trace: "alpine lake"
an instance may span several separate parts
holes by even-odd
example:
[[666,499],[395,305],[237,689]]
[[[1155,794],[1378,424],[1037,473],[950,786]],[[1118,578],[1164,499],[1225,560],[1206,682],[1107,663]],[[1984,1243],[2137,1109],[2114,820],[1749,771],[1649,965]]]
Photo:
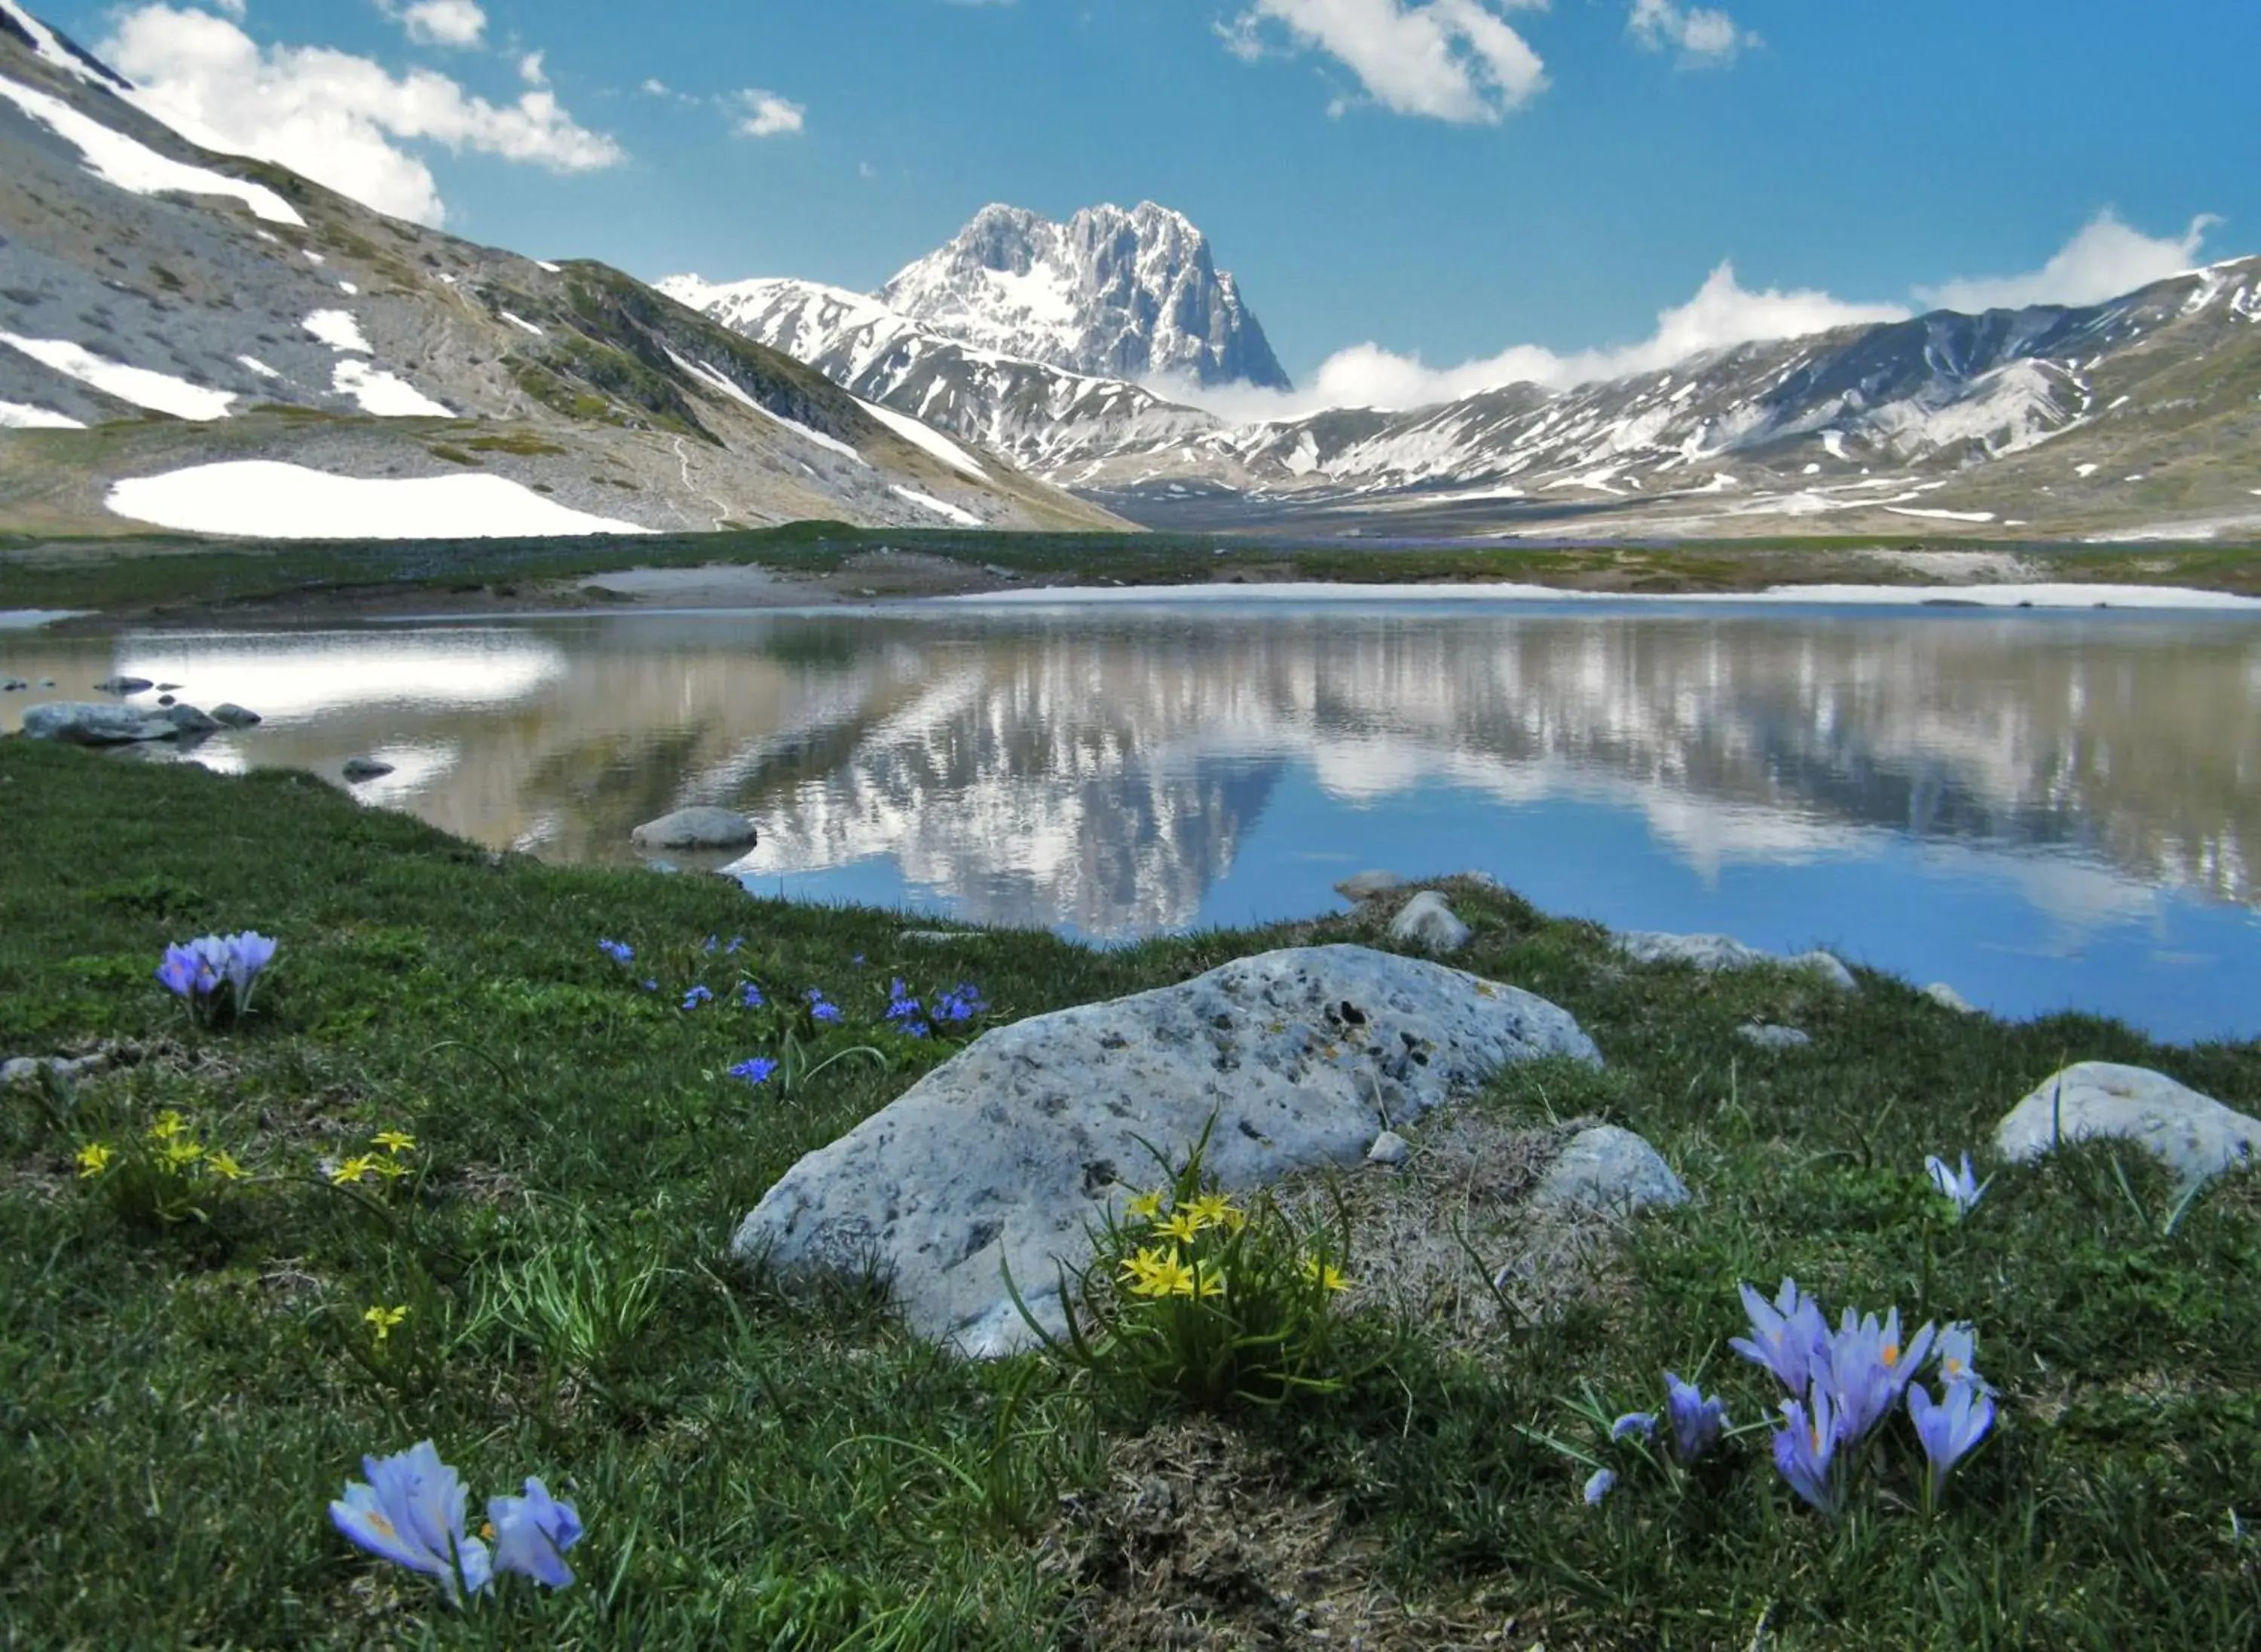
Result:
[[1622,929],[1721,932],[1769,951],[1827,946],[1850,962],[1952,986],[1974,1005],[2010,1019],[2078,1009],[2178,1042],[2261,1036],[2261,619],[2249,614],[1463,600],[917,604],[858,609],[621,613],[340,627],[0,634],[0,672],[43,685],[0,700],[0,729],[42,699],[82,699],[114,673],[174,685],[190,704],[248,706],[264,723],[134,758],[307,769],[335,779],[353,756],[393,765],[353,793],[484,844],[563,862],[635,864],[632,827],[687,803],[723,803],[751,816],[761,841],[743,855],[670,858],[675,871],[729,873],[757,893],[904,908],[918,920],[1047,927],[1093,942],[1315,914],[1340,905],[1331,886],[1358,870],[1490,873],[1544,909]]

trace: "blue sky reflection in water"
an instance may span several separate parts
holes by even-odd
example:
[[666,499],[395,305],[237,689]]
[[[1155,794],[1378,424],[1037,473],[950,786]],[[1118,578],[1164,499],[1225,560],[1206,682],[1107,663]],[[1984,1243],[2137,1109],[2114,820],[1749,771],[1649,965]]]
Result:
[[114,670],[177,683],[198,704],[230,698],[269,714],[263,728],[214,739],[199,756],[219,767],[286,763],[331,774],[355,751],[404,759],[370,796],[477,840],[565,861],[629,862],[628,828],[683,801],[727,801],[753,815],[764,839],[742,863],[750,888],[806,899],[874,901],[969,920],[1048,923],[1091,939],[1307,915],[1335,905],[1331,884],[1353,870],[1489,871],[1546,909],[1628,928],[1724,931],[1769,949],[1820,944],[2018,1017],[2069,1007],[2114,1014],[2171,1039],[2261,1034],[2261,622],[2231,616],[1431,604],[1418,608],[628,615],[357,630],[10,639],[1,667],[70,695]]

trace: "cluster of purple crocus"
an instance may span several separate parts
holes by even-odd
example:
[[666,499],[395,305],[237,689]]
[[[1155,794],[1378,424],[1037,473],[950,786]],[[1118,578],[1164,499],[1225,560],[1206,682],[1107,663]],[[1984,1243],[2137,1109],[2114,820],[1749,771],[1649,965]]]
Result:
[[[1880,1424],[1904,1398],[1930,1469],[1925,1488],[1927,1507],[1934,1505],[1954,1468],[1985,1435],[1995,1418],[1992,1390],[1972,1367],[1975,1334],[1967,1324],[1940,1330],[1928,1321],[1904,1341],[1897,1307],[1882,1319],[1846,1310],[1831,1331],[1818,1304],[1787,1277],[1771,1304],[1748,1284],[1741,1288],[1753,1335],[1732,1340],[1730,1347],[1774,1374],[1791,1397],[1780,1404],[1785,1425],[1773,1437],[1776,1466],[1796,1493],[1817,1510],[1834,1518],[1841,1509],[1853,1467]],[[1933,1354],[1938,1355],[1941,1399],[1913,1380]]]
[[[1664,1418],[1669,1426],[1670,1447],[1674,1459],[1683,1469],[1693,1464],[1716,1443],[1728,1425],[1723,1401],[1717,1396],[1705,1396],[1698,1386],[1669,1371],[1664,1374],[1667,1391]],[[1609,1434],[1612,1443],[1633,1438],[1647,1440],[1654,1438],[1661,1420],[1658,1412],[1628,1412],[1614,1419]],[[1583,1495],[1589,1505],[1599,1504],[1617,1483],[1616,1470],[1602,1467],[1586,1481]]]
[[248,1014],[255,981],[274,959],[279,944],[276,940],[248,930],[227,936],[208,935],[181,944],[169,945],[154,974],[161,984],[184,1001],[199,1024],[215,1015],[224,1002],[234,1017]]
[[389,1457],[363,1457],[367,1483],[348,1481],[343,1497],[328,1505],[332,1522],[344,1536],[370,1553],[438,1581],[451,1604],[486,1591],[498,1574],[519,1573],[552,1589],[571,1585],[575,1575],[562,1557],[584,1534],[575,1505],[554,1499],[538,1476],[526,1479],[523,1496],[491,1498],[482,1537],[470,1536],[465,1528],[467,1493],[456,1470],[442,1462],[430,1439]]

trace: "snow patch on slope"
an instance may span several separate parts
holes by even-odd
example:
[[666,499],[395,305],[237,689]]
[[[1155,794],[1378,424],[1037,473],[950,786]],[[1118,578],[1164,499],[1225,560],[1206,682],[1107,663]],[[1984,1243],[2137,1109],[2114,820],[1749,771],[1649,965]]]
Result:
[[808,441],[869,468],[869,462],[850,444],[773,412],[717,370],[707,364],[692,362],[671,349],[666,352],[678,367],[723,395]]
[[96,355],[70,341],[34,339],[0,331],[0,341],[56,371],[117,399],[149,410],[194,421],[208,421],[227,417],[235,396],[146,369],[137,368]]
[[965,474],[980,480],[989,480],[987,473],[965,450],[938,432],[915,419],[883,406],[858,399],[858,405],[873,418],[906,440]]
[[961,526],[978,527],[982,525],[981,519],[963,509],[916,490],[901,485],[890,485],[890,491],[919,507],[935,514]]
[[352,396],[363,413],[380,417],[423,417],[454,418],[454,411],[421,393],[406,381],[391,373],[374,370],[369,363],[354,358],[339,361],[334,370],[334,388],[341,393]]
[[275,461],[236,461],[200,465],[169,473],[120,481],[111,488],[105,502],[113,514],[180,531],[284,539],[506,537],[648,533],[635,524],[571,510],[501,477],[483,474],[399,479],[347,478]]
[[0,400],[0,429],[84,429],[83,422],[63,414],[33,406]]
[[231,198],[242,202],[258,217],[268,221],[304,227],[305,219],[279,195],[267,187],[170,159],[81,113],[57,98],[0,76],[0,95],[78,149],[86,169],[112,185],[142,196],[172,193]]
[[339,352],[374,353],[360,328],[357,320],[349,312],[339,310],[320,310],[310,313],[302,323],[305,331]]

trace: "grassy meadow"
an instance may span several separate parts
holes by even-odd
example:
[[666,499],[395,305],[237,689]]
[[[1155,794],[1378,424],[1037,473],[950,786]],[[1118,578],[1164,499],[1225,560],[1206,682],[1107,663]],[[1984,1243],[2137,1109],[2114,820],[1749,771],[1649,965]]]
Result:
[[[1511,1121],[1604,1117],[1654,1142],[1698,1198],[1630,1224],[1578,1300],[1479,1340],[1353,1323],[1346,1349],[1397,1348],[1338,1394],[1208,1416],[1030,1355],[972,1366],[908,1336],[872,1284],[789,1296],[729,1263],[732,1228],[788,1165],[888,1103],[953,1047],[886,1024],[892,980],[927,995],[972,981],[990,1008],[962,1031],[1187,978],[1238,955],[1310,940],[1382,940],[1375,922],[1347,916],[1094,952],[1030,932],[921,948],[895,913],[768,903],[717,878],[552,867],[464,844],[291,772],[233,777],[4,739],[0,759],[0,1057],[120,1049],[103,1074],[0,1090],[0,1642],[6,1648],[1458,1647],[2231,1648],[2261,1641],[2261,1177],[2226,1177],[2188,1203],[2141,1153],[2089,1145],[2013,1171],[1985,1152],[1999,1115],[2060,1065],[2093,1058],[2152,1065],[2243,1110],[2261,1110],[2261,1044],[2164,1048],[2115,1024],[2070,1015],[2014,1026],[1951,1013],[1885,976],[1840,995],[1805,975],[1627,966],[1593,926],[1550,919],[1509,894],[1454,886],[1475,937],[1456,963],[1561,1003],[1598,1042],[1608,1067],[1512,1071],[1466,1106]],[[1840,1307],[1972,1323],[2000,1419],[1927,1519],[1903,1419],[1835,1523],[1791,1497],[1769,1459],[1772,1381],[1726,1347],[1744,1327],[1736,1286],[1790,1276]],[[509,1579],[468,1611],[342,1540],[325,1512],[361,1461],[429,1437],[481,1500],[538,1474],[586,1523],[566,1590]],[[152,976],[168,942],[249,928],[281,943],[242,1025],[197,1029]],[[1582,1417],[1656,1408],[1668,1368],[1723,1394],[1735,1433],[1690,1475],[1650,1470]],[[1969,1148],[1993,1185],[1961,1222],[1921,1167]],[[1769,1054],[1734,1037],[1753,1017],[1805,1027],[1811,1049]],[[164,1168],[169,1141],[227,1153],[240,1177]],[[1593,1461],[1619,1464],[1622,1483],[1598,1508],[1580,1498]],[[755,1056],[783,1063],[758,1084],[729,1071]],[[806,1013],[812,988],[842,1009],[836,1024]]]

